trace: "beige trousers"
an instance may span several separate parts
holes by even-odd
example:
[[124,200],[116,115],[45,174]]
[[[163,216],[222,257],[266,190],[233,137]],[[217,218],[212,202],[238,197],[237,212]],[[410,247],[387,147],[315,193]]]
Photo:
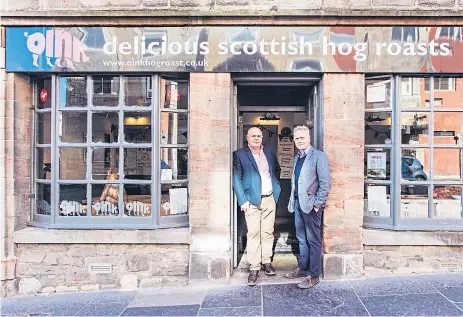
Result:
[[257,207],[251,205],[250,207],[245,213],[246,222],[248,231],[247,236],[247,258],[250,265],[250,270],[260,270],[262,264],[271,263],[271,259],[274,239],[273,235],[276,211],[276,204],[273,195],[266,197],[262,197],[261,205]]

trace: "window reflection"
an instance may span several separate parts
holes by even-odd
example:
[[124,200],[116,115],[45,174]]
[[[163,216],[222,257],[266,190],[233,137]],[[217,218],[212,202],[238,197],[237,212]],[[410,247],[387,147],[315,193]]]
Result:
[[187,82],[179,82],[162,79],[161,81],[161,85],[164,89],[161,90],[161,98],[164,102],[160,104],[162,108],[188,110],[188,101],[189,97],[188,84]]
[[460,186],[435,186],[433,193],[434,203],[433,210],[435,218],[447,218],[458,219],[462,217],[462,187]]
[[430,150],[426,148],[416,148],[414,149],[402,149],[401,164],[401,174],[402,180],[413,181],[425,181],[429,179],[430,155]]
[[46,179],[50,180],[51,178],[51,148],[37,148],[36,151],[37,158],[36,161],[36,178],[39,179]]
[[85,77],[59,77],[59,89],[60,87],[59,96],[59,108],[72,107],[87,107],[87,82]]
[[433,180],[453,180],[457,181],[461,179],[461,155],[462,151],[459,149],[449,149],[435,148],[433,152],[434,157],[433,170]]
[[124,187],[127,197],[124,201],[124,216],[135,217],[145,217],[150,216],[152,211],[151,200],[151,186],[147,184],[125,184]]
[[391,144],[391,127],[392,123],[391,112],[379,112],[371,113],[367,112],[365,115],[365,145],[386,144]]
[[429,108],[430,106],[428,101],[430,97],[430,93],[425,88],[425,81],[429,79],[426,78],[410,77],[401,77],[400,94],[400,107],[412,109],[413,108]]
[[428,195],[428,186],[422,185],[401,185],[401,208],[400,210],[402,218],[428,218],[428,206],[429,202]]
[[382,78],[383,79],[365,79],[366,87],[366,109],[374,109],[391,108],[391,80]]
[[47,184],[37,184],[36,189],[37,190],[36,195],[36,214],[45,215],[51,215],[51,185]]
[[184,144],[188,143],[188,114],[184,113],[161,113],[161,144]]
[[390,200],[390,185],[369,185],[365,185],[365,195],[364,214],[365,216],[386,217],[390,218],[390,209],[391,205]]
[[149,107],[151,104],[151,98],[152,94],[151,85],[151,77],[124,77],[124,104],[127,106],[136,106]]
[[430,113],[408,112],[402,112],[401,115],[401,128],[402,144],[413,145],[420,145],[429,143],[429,123]]
[[60,180],[81,180],[86,178],[86,162],[87,148],[59,148],[59,162]]
[[62,121],[59,123],[62,125],[60,131],[61,132],[60,137],[62,142],[75,143],[87,143],[87,112],[61,112]]
[[87,184],[71,184],[67,185],[62,183],[59,187],[59,216],[85,216],[87,213],[87,203],[86,199],[87,189]]
[[119,112],[96,112],[92,114],[92,142],[100,142],[109,143],[118,142]]
[[124,131],[125,141],[131,143],[151,143],[151,112],[126,112],[124,115]]
[[50,111],[45,113],[38,113],[37,116],[37,143],[40,144],[51,144],[51,115]]
[[161,173],[161,181],[178,180],[184,180],[188,178],[188,150],[181,148],[165,148],[161,150],[161,158],[165,165],[161,162],[161,164],[169,168],[162,168]]
[[463,112],[434,112],[434,143],[437,144],[460,145],[463,145],[462,131],[463,119]]
[[107,179],[110,173],[109,170],[117,175],[118,174],[119,160],[119,148],[93,148],[92,171],[92,178],[96,180],[100,180]]
[[119,94],[120,78],[117,76],[93,76],[93,105],[96,106],[113,107],[117,107],[119,103]]

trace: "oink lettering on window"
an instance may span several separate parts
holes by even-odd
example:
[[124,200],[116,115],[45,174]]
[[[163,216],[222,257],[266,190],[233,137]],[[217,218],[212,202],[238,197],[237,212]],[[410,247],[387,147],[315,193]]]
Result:
[[74,201],[70,201],[64,200],[60,202],[60,213],[64,215],[71,216],[79,216],[84,213],[84,209],[82,204],[78,202]]
[[118,214],[118,211],[117,206],[107,201],[103,201],[101,202],[97,202],[93,204],[93,208],[95,209],[96,215],[105,215]]
[[150,214],[150,210],[149,206],[142,202],[138,201],[134,201],[126,204],[126,208],[128,211],[129,215],[135,216],[139,216],[141,215],[146,216]]

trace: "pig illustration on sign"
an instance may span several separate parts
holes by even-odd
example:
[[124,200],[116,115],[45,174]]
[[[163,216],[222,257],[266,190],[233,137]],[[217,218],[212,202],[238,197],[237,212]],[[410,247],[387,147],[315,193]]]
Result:
[[[45,52],[47,60],[47,65],[51,67],[57,66],[61,68],[66,67],[75,70],[74,62],[78,63],[81,62],[87,62],[89,59],[85,53],[87,46],[81,42],[78,38],[63,30],[47,30],[44,34],[40,32],[36,32],[30,35],[26,31],[24,35],[27,39],[27,48],[33,55],[33,65],[39,67],[38,62],[38,58]],[[54,63],[52,62],[51,57],[56,59]],[[63,60],[66,60],[66,65],[63,65]]]

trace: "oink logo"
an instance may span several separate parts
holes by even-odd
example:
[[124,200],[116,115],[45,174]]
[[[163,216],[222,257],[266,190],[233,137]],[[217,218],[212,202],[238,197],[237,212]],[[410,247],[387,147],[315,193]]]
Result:
[[[81,62],[87,62],[89,59],[85,53],[87,46],[81,42],[78,38],[63,30],[48,30],[44,33],[38,32],[29,35],[26,31],[24,35],[27,39],[27,47],[33,56],[33,65],[39,67],[38,62],[38,58],[45,52],[48,66],[52,67],[56,66],[61,68],[66,67],[75,70],[74,62],[78,63]],[[67,64],[63,65],[63,60],[65,60]],[[52,63],[52,58],[55,59]]]

